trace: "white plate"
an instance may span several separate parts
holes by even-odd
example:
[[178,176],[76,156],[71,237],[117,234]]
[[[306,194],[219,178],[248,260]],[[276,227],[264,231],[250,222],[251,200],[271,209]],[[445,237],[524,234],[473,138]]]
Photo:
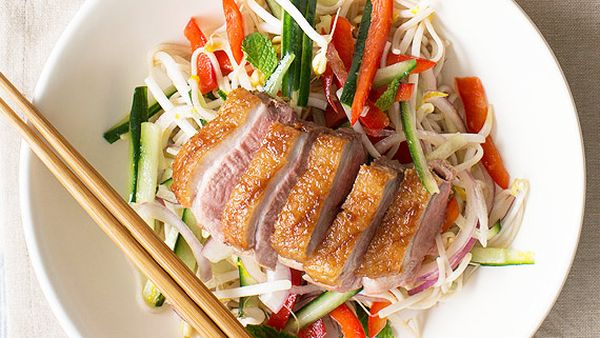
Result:
[[[496,139],[511,175],[530,178],[531,192],[522,228],[514,247],[536,251],[536,264],[531,266],[480,269],[459,295],[429,313],[425,328],[425,337],[527,337],[534,333],[552,306],[562,286],[574,256],[580,231],[584,201],[584,163],[581,138],[576,112],[571,95],[555,58],[534,26],[513,1],[439,0],[433,4],[453,45],[449,63],[453,75],[476,75],[482,78],[490,100],[495,106],[497,122]],[[190,15],[200,15],[204,26],[215,27],[221,19],[220,1],[177,0],[167,2],[163,0],[88,0],[64,34],[46,66],[36,90],[35,101],[40,109],[113,185],[123,192],[126,185],[127,147],[125,141],[109,146],[100,135],[129,109],[132,90],[146,77],[146,52],[158,43],[182,40],[182,30]],[[23,219],[30,255],[46,296],[66,331],[73,337],[179,337],[178,323],[170,312],[159,315],[147,313],[137,303],[136,279],[126,259],[48,173],[26,148],[22,151],[21,188]]]

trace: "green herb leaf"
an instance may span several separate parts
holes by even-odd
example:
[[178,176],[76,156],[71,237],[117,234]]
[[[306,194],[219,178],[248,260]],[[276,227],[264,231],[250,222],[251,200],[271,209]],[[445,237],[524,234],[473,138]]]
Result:
[[273,328],[268,326],[262,325],[247,325],[246,329],[252,337],[257,338],[294,338],[295,336],[285,332],[278,332]]
[[277,66],[278,61],[276,53],[271,41],[266,37],[258,32],[254,32],[245,37],[242,43],[242,49],[246,56],[248,62],[258,69],[267,77],[271,75]]
[[376,107],[383,111],[387,111],[394,104],[395,100],[400,84],[401,77],[397,77],[390,83],[385,91],[378,99],[375,104]]
[[388,320],[385,327],[384,327],[376,337],[379,338],[394,338],[394,336],[393,331]]

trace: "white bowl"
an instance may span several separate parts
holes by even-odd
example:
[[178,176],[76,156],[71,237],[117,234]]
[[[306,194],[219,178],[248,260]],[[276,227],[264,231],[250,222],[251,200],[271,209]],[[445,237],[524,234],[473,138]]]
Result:
[[[425,323],[424,337],[527,337],[534,333],[552,306],[562,286],[574,257],[581,225],[584,202],[584,163],[581,137],[575,108],[567,85],[555,58],[534,26],[513,1],[439,0],[433,4],[452,44],[448,67],[451,75],[475,75],[482,78],[490,101],[495,107],[497,121],[495,138],[512,176],[529,178],[531,191],[522,229],[513,246],[536,252],[536,265],[530,266],[480,269],[458,295],[430,312]],[[109,145],[102,139],[101,134],[128,110],[133,87],[142,83],[146,73],[146,52],[160,42],[182,40],[182,30],[190,16],[199,14],[204,27],[215,27],[222,18],[220,1],[179,0],[166,2],[161,0],[88,0],[60,40],[45,68],[34,96],[38,107],[114,186],[124,193],[127,174],[127,142]],[[137,281],[127,260],[68,195],[28,149],[24,148],[22,154],[21,181],[21,205],[28,246],[35,270],[51,306],[68,334],[73,337],[179,337],[178,322],[170,311],[159,315],[149,313],[138,304]]]

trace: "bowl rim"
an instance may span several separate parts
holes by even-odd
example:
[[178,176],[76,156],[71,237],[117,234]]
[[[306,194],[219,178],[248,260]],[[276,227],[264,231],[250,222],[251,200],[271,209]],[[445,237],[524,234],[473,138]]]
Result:
[[[33,212],[30,207],[31,203],[29,171],[31,167],[31,159],[33,155],[26,143],[22,142],[20,148],[18,177],[19,191],[19,204],[26,245],[32,266],[43,293],[49,304],[52,311],[69,337],[83,337],[79,327],[69,317],[63,303],[58,296],[53,286],[53,282],[48,272],[48,267],[45,263],[40,251],[39,241],[33,220]],[[570,253],[568,266],[564,273],[560,287],[555,290],[551,304],[538,319],[528,336],[533,336],[538,330],[554,306],[567,280],[577,252],[585,215],[587,180],[585,151],[583,135],[576,105],[569,83],[555,54],[537,26],[518,3],[514,0],[507,0],[524,16],[546,47],[562,77],[563,83],[567,91],[578,130],[580,146],[580,154],[582,161],[582,203],[580,212],[580,219],[578,223],[576,241]],[[100,4],[103,0],[87,0],[82,5],[70,22],[69,22],[53,48],[44,66],[34,90],[33,100],[34,104],[42,96],[49,84],[51,71],[56,65],[63,51],[75,33],[77,28],[92,13],[94,8]]]

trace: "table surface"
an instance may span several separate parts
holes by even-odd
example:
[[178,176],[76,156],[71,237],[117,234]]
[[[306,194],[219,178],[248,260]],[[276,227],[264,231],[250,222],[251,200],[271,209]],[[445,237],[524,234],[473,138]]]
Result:
[[[577,106],[585,142],[587,165],[587,198],[584,224],[576,259],[565,286],[556,304],[535,337],[592,337],[600,335],[600,284],[596,281],[600,272],[600,233],[597,229],[600,221],[600,115],[600,66],[597,62],[600,51],[600,0],[576,0],[564,1],[542,0],[517,0],[537,25],[557,56],[571,87]],[[50,310],[32,270],[24,240],[18,204],[18,188],[16,184],[18,173],[19,137],[4,122],[0,122],[0,192],[0,252],[0,338],[52,337],[57,338],[66,336]],[[82,4],[84,0],[1,0],[0,8],[0,69],[30,97],[46,59],[66,25]],[[519,57],[515,54],[508,52],[509,57]]]

